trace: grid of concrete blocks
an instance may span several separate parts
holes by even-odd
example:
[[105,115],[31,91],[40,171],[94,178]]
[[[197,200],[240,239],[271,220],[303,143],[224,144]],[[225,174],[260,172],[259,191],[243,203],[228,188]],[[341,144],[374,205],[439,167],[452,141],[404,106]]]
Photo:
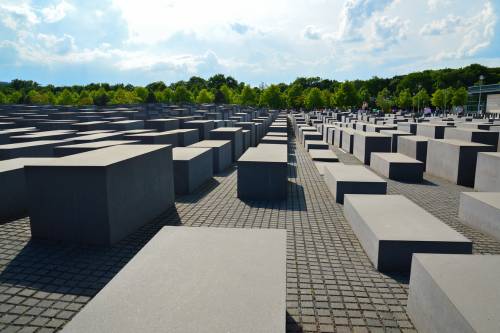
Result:
[[220,105],[165,105],[161,104],[99,108],[65,108],[50,106],[2,106],[0,113],[0,330],[8,332],[220,332],[388,332],[500,331],[499,300],[500,208],[498,133],[500,122],[463,118],[437,118],[415,119],[403,115],[379,116],[328,111],[303,113]]

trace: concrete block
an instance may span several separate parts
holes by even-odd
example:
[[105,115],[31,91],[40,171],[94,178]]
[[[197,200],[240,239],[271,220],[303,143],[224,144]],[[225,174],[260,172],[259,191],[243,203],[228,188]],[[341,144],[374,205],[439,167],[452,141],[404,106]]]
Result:
[[86,332],[102,333],[117,332],[126,333],[167,331],[173,333],[198,332],[202,333],[223,332],[285,332],[286,317],[286,230],[191,227],[174,227],[166,226],[161,229],[141,250],[64,328],[63,332],[71,333]]
[[432,139],[443,139],[445,130],[448,127],[453,127],[451,126],[446,124],[426,123],[418,123],[417,126],[417,135],[422,136],[428,137]]
[[339,126],[337,127],[335,127],[334,132],[333,141],[333,145],[338,148],[341,148],[342,144],[342,142],[343,130],[346,129]]
[[500,332],[500,322],[498,314],[500,310],[500,256],[496,255],[418,254],[414,254],[410,279],[407,312],[418,331],[432,333],[448,333],[465,332],[469,333],[484,332]]
[[321,133],[316,131],[316,132],[311,131],[307,131],[302,133],[302,142],[309,141],[314,141],[312,140],[318,141],[322,141],[323,137]]
[[238,161],[237,180],[237,186],[238,198],[245,200],[279,200],[286,199],[287,193],[287,147],[283,145],[267,144],[261,144],[255,148],[250,148],[242,155]]
[[256,123],[252,122],[237,122],[235,125],[235,127],[242,127],[244,131],[245,130],[249,130],[250,132],[250,146],[255,147],[257,144],[257,132]]
[[424,171],[426,166],[427,154],[427,147],[429,139],[428,137],[420,136],[403,136],[398,139],[398,145],[397,152],[420,161],[424,164]]
[[213,170],[217,173],[222,171],[228,168],[232,163],[232,159],[231,140],[204,140],[188,146],[188,148],[212,148],[213,156]]
[[417,123],[411,122],[398,122],[397,125],[397,130],[412,133],[410,134],[416,135],[417,133]]
[[494,146],[496,151],[498,147],[499,137],[500,133],[496,132],[492,132],[485,130],[476,129],[470,128],[456,128],[450,127],[445,129],[444,139],[452,139],[464,141],[480,143]]
[[100,141],[107,140],[105,141],[112,140],[120,140],[124,137],[122,132],[110,132],[108,133],[101,133],[85,135],[77,135],[71,139],[75,144],[82,143],[86,143]]
[[251,145],[251,132],[252,131],[243,129],[242,131],[243,137],[243,150],[246,151]]
[[311,149],[318,149],[329,150],[329,145],[326,143],[322,141],[318,141],[312,140],[314,141],[307,140],[303,142],[307,152],[308,151]]
[[354,144],[354,135],[355,131],[349,128],[344,128],[342,131],[342,140],[340,148],[352,155],[353,152]]
[[212,178],[213,174],[213,155],[212,148],[196,148],[178,147],[173,149],[174,180],[175,186],[175,193],[179,195],[184,195],[193,193],[197,189],[206,182]]
[[484,153],[482,152],[477,154],[477,162],[476,167],[474,188],[478,191],[495,192],[500,192],[500,153],[495,152]]
[[108,128],[109,121],[89,121],[85,122],[75,123],[71,125],[71,128],[78,131],[87,131],[100,130],[104,130]]
[[70,138],[75,135],[76,131],[70,130],[51,130],[53,131],[34,132],[30,132],[20,135],[10,137],[10,143],[20,143],[36,141],[58,140],[62,140]]
[[389,136],[374,132],[364,132],[356,131],[354,134],[354,142],[353,155],[365,164],[370,164],[371,152],[391,152],[391,137]]
[[144,121],[142,120],[125,120],[121,121],[111,122],[106,125],[106,129],[110,129],[118,131],[123,131],[140,129],[144,129]]
[[57,146],[53,148],[53,153],[55,157],[62,157],[70,155],[77,154],[93,150],[109,147],[117,145],[129,144],[133,144],[140,143],[140,141],[126,140],[106,140],[102,141],[98,141],[85,143],[65,145],[66,146]]
[[75,244],[92,244],[107,245],[116,243],[172,206],[174,202],[174,194],[171,147],[159,145],[116,145],[79,154],[53,159],[49,163],[25,164],[25,169],[32,238],[45,239]]
[[398,138],[402,136],[409,136],[413,135],[411,133],[397,130],[382,130],[380,133],[391,137],[391,151],[394,152],[398,152],[397,148],[398,146]]
[[26,186],[24,170],[24,165],[30,163],[45,162],[51,160],[51,158],[14,158],[11,159],[0,161],[0,189],[0,217],[5,218],[17,218],[27,214],[28,206],[28,200],[26,190]]
[[172,148],[179,146],[178,138],[179,136],[177,132],[171,131],[166,131],[162,132],[149,132],[137,134],[124,135],[124,139],[131,140],[137,140],[144,144],[167,144],[172,145]]
[[199,136],[199,140],[207,140],[209,136],[209,132],[214,129],[214,122],[211,120],[194,120],[192,121],[184,122],[182,126],[183,128],[190,129],[197,129],[198,131]]
[[382,272],[397,272],[408,273],[411,267],[412,255],[416,253],[437,253],[472,254],[472,242],[450,227],[402,195],[364,195],[350,194],[345,197],[344,214],[346,218],[375,268]]
[[346,165],[342,163],[336,163],[325,167],[325,183],[338,203],[344,203],[344,194],[385,194],[387,190],[387,182],[377,175],[363,166],[357,165]]
[[411,182],[422,182],[424,169],[424,164],[420,161],[399,153],[372,153],[371,156],[370,168],[387,178],[400,181]]
[[163,132],[172,130],[179,129],[180,126],[179,119],[172,118],[168,119],[158,118],[160,119],[156,119],[146,120],[145,123],[145,128],[148,129],[153,129],[159,132]]
[[38,141],[28,142],[5,144],[6,145],[0,145],[0,160],[10,159],[24,157],[53,157],[53,149],[54,147],[66,144],[71,144],[71,142],[67,142],[63,140],[42,140]]
[[335,153],[328,149],[329,150],[321,149],[309,149],[309,152],[308,150],[310,156],[313,161],[333,162],[337,162],[339,161],[337,156]]
[[198,130],[194,129],[176,129],[178,130],[167,131],[163,133],[167,133],[176,134],[177,136],[177,145],[180,147],[186,147],[195,143],[199,141],[199,135]]
[[436,140],[430,139],[428,145],[426,171],[430,174],[450,181],[460,185],[474,187],[474,182],[477,156],[478,152],[492,152],[496,150],[493,146],[456,140],[446,139]]
[[464,223],[474,228],[499,240],[500,240],[500,192],[462,192],[460,196],[459,217]]
[[287,145],[288,143],[288,138],[285,136],[274,136],[266,135],[261,139],[260,143],[267,144],[282,144]]
[[15,136],[26,133],[31,132],[35,132],[37,128],[33,127],[28,127],[26,128],[17,128],[0,130],[0,145],[11,143],[10,138],[11,136]]
[[210,140],[230,140],[232,145],[233,158],[233,162],[238,160],[243,152],[243,135],[241,127],[223,127],[225,128],[220,128],[210,131]]

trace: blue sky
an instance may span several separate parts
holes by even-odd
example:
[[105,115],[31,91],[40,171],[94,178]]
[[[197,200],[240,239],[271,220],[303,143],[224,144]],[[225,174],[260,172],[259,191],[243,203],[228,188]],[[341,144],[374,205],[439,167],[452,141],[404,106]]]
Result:
[[500,0],[291,0],[210,0],[90,0],[86,1],[66,0],[0,0],[0,82],[17,78],[59,85],[84,84],[92,82],[127,83],[141,85],[160,80],[168,83],[189,78],[194,75],[207,78],[216,73],[222,73],[253,85],[292,81],[299,76],[316,76],[340,80],[369,78],[376,75],[384,77],[427,69],[464,66],[474,62],[489,66],[500,66],[500,30],[498,22]]

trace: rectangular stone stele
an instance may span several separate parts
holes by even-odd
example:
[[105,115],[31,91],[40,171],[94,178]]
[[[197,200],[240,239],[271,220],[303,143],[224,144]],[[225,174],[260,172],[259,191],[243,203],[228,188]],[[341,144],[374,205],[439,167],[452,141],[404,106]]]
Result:
[[107,245],[116,243],[172,206],[174,202],[174,190],[172,156],[171,147],[167,145],[119,145],[54,159],[49,162],[25,165],[26,187],[28,197],[32,238],[60,241],[73,244],[94,244]]
[[451,127],[445,129],[444,138],[447,139],[463,140],[464,141],[480,143],[494,146],[496,151],[498,147],[499,136],[499,132],[492,132],[485,130],[469,128],[455,128]]
[[413,182],[422,182],[424,169],[424,166],[422,162],[399,153],[371,153],[371,159],[370,168],[387,178],[400,181]]
[[260,143],[269,144],[282,144],[287,145],[288,141],[288,138],[285,136],[279,136],[269,135],[269,132],[268,135],[264,136],[261,140]]
[[462,192],[460,196],[459,213],[459,218],[466,224],[476,229],[497,239],[500,240],[500,192]]
[[387,190],[387,182],[373,172],[360,165],[346,165],[342,163],[336,163],[331,165],[325,166],[324,175],[324,179],[327,186],[338,203],[343,203],[345,194],[353,193],[360,194],[385,194]]
[[124,333],[152,333],[161,332],[180,333],[197,332],[201,333],[228,332],[250,333],[259,332],[285,332],[286,316],[286,231],[274,229],[244,229],[193,227],[178,227],[164,226],[132,259],[65,327],[62,332],[71,333],[86,332],[101,333],[117,332]]
[[304,146],[308,152],[311,149],[318,149],[329,150],[329,145],[326,143],[322,141],[311,140],[308,140],[304,141]]
[[237,161],[243,152],[243,145],[244,145],[242,127],[225,127],[216,129],[210,131],[210,140],[230,140],[232,145],[233,161]]
[[0,162],[0,218],[4,218],[21,217],[27,213],[28,205],[28,201],[25,186],[24,164],[42,162],[43,163],[51,160],[53,158],[15,158],[6,160]]
[[496,192],[500,192],[500,152],[482,152],[478,154],[476,168],[474,188],[478,191]]
[[500,269],[500,255],[415,254],[413,260],[410,279],[407,312],[416,328],[420,332],[438,333],[473,332],[481,333],[500,332]]
[[399,138],[403,136],[411,136],[412,134],[408,132],[397,130],[381,130],[380,133],[391,137],[391,151],[394,152],[398,152],[398,150],[397,150]]
[[148,129],[152,129],[156,130],[160,132],[172,130],[179,129],[180,123],[179,124],[179,119],[153,119],[145,121],[145,128]]
[[427,147],[429,139],[428,137],[420,136],[403,136],[398,138],[398,145],[397,152],[405,155],[420,161],[424,164],[424,168],[425,168],[427,157]]
[[175,188],[175,193],[180,195],[191,194],[204,183],[212,178],[213,174],[213,155],[212,148],[196,148],[178,147],[173,149],[174,178]]
[[117,145],[129,144],[133,144],[140,143],[140,141],[124,140],[108,140],[104,141],[100,141],[84,143],[67,145],[63,146],[58,146],[53,148],[55,158],[56,157],[62,157],[66,156],[85,152],[98,149],[109,147]]
[[478,152],[494,152],[495,148],[493,146],[457,140],[447,139],[436,140],[432,139],[428,142],[427,160],[426,171],[430,174],[442,178],[460,185],[473,187],[475,178],[476,164]]
[[354,136],[354,142],[353,155],[357,158],[363,163],[368,165],[370,162],[370,157],[372,152],[391,152],[391,137],[389,136],[374,132],[367,132],[355,131]]
[[287,147],[283,145],[269,144],[260,144],[259,146],[250,148],[242,155],[238,161],[237,180],[237,188],[238,198],[245,200],[281,200],[286,198],[287,194]]
[[320,149],[309,149],[309,152],[308,150],[310,156],[313,161],[332,162],[338,162],[339,160],[336,154],[330,150]]
[[344,214],[346,218],[375,268],[382,272],[396,272],[409,273],[413,253],[439,253],[472,254],[472,242],[413,202],[401,195],[346,195],[344,206]]
[[227,140],[204,140],[191,145],[187,148],[212,148],[214,165],[213,163],[214,172],[220,172],[226,169],[232,164],[232,160],[231,141]]
[[0,145],[0,160],[24,157],[53,157],[53,148],[56,146],[65,144],[65,141],[61,140],[41,140],[39,141],[25,142],[19,143],[15,143]]

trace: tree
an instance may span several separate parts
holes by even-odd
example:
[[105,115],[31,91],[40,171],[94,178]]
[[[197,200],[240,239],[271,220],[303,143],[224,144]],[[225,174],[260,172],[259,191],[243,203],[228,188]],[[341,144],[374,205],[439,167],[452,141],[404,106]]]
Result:
[[117,89],[114,95],[110,100],[110,104],[132,104],[136,103],[140,100],[139,99],[136,94],[135,91],[129,91],[125,89],[121,88],[120,88],[118,89]]
[[84,90],[80,93],[79,98],[77,104],[80,105],[91,105],[94,103],[92,98],[88,92],[89,91]]
[[321,94],[321,90],[319,88],[315,87],[309,90],[305,98],[305,105],[306,109],[310,110],[323,108],[324,106],[324,101]]
[[441,89],[437,89],[432,95],[431,102],[433,106],[440,109],[444,107],[444,91]]
[[102,87],[92,93],[91,96],[93,100],[95,105],[102,106],[106,105],[110,100],[110,98],[107,93],[105,89]]
[[456,107],[462,107],[466,104],[467,100],[467,91],[465,87],[461,87],[457,89],[456,89],[453,96],[452,101],[452,105]]
[[264,106],[266,106],[275,109],[280,109],[284,108],[285,105],[284,96],[282,96],[281,92],[278,86],[273,84],[266,88],[265,88],[263,92],[260,97],[259,105]]
[[304,102],[303,89],[301,85],[297,83],[293,83],[292,85],[287,88],[285,92],[286,96],[287,106],[290,108],[298,110],[299,109],[304,106]]
[[144,102],[149,104],[153,103],[157,103],[157,100],[155,95],[153,91],[148,89],[147,92],[148,90],[147,96]]
[[23,95],[18,91],[14,91],[9,95],[7,99],[9,104],[18,104],[22,101]]
[[64,89],[57,97],[56,102],[56,104],[63,105],[75,105],[77,101],[77,96],[68,89]]
[[145,103],[148,96],[148,89],[147,89],[143,87],[136,87],[134,90],[135,93],[139,99],[140,102]]
[[456,90],[452,87],[449,87],[443,90],[444,98],[444,108],[445,110],[449,110],[452,105],[452,101],[455,91]]
[[156,99],[158,102],[165,103],[169,103],[172,101],[174,93],[170,88],[167,87],[161,91],[156,91],[155,93]]
[[421,88],[421,89],[413,98],[413,107],[417,107],[418,110],[429,105],[430,98],[425,88]]
[[352,82],[346,81],[339,86],[336,90],[334,94],[333,101],[333,105],[342,108],[346,108],[353,107],[357,106],[359,102],[358,98],[358,94],[354,85]]
[[376,105],[386,113],[390,112],[392,107],[394,103],[390,96],[390,92],[387,88],[383,88],[377,95],[376,101]]
[[362,87],[359,91],[358,94],[358,98],[361,103],[362,104],[367,103],[367,105],[370,101],[370,97],[371,98],[370,94],[367,88],[366,87]]
[[198,94],[198,95],[196,98],[196,103],[202,104],[205,103],[212,103],[214,99],[214,98],[213,94],[208,91],[207,89],[203,88]]
[[193,96],[191,92],[183,85],[178,85],[180,86],[177,86],[174,92],[173,98],[173,102],[178,103],[191,103],[193,100]]
[[256,95],[254,91],[250,86],[246,85],[243,88],[239,97],[239,102],[241,105],[252,106],[256,105],[257,104],[257,100]]
[[325,89],[321,91],[321,96],[323,104],[323,107],[331,107],[331,100],[332,94],[329,90]]
[[397,99],[397,106],[402,109],[407,110],[412,107],[412,98],[411,93],[409,88],[408,88],[401,90]]
[[4,93],[0,91],[0,104],[6,104],[7,102],[7,97]]
[[233,97],[234,93],[232,89],[230,88],[225,84],[224,84],[220,87],[219,91],[220,90],[224,96],[224,103],[230,104],[231,103],[232,103],[234,98]]

